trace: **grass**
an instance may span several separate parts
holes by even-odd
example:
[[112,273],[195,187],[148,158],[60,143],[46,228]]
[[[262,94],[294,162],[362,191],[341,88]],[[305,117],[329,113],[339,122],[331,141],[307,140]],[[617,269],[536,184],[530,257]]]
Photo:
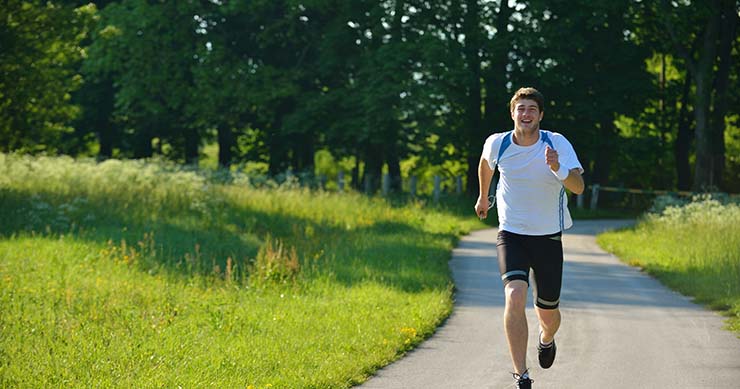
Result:
[[484,224],[450,206],[428,206],[422,201],[396,202],[349,193],[337,194],[305,190],[288,185],[254,188],[244,176],[217,177],[160,162],[108,161],[100,164],[61,157],[32,157],[0,154],[0,321],[0,387],[147,387],[346,388],[363,381],[375,370],[402,355],[432,333],[451,311],[453,292],[447,261],[459,236]]
[[605,233],[597,237],[597,242],[605,249],[613,253],[629,264],[643,268],[671,288],[694,298],[698,302],[720,311],[727,316],[727,324],[729,329],[740,335],[740,206],[736,204],[724,204],[710,197],[704,197],[686,205],[672,206],[657,214],[650,214],[644,218],[633,228]]

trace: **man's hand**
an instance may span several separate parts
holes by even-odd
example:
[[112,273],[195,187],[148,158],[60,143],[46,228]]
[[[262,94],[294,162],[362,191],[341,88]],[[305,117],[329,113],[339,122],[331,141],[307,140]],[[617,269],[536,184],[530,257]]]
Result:
[[487,197],[483,198],[479,196],[475,206],[476,213],[481,220],[486,218],[489,207],[489,201]]
[[491,182],[493,175],[493,170],[489,165],[488,161],[482,157],[479,162],[478,172],[479,182],[479,196],[475,206],[476,215],[482,220],[486,218],[489,207],[488,195]]
[[567,189],[576,194],[581,194],[585,187],[583,179],[579,170],[577,169],[572,169],[565,174],[559,173],[560,165],[557,151],[549,147],[549,144],[546,148],[546,162],[552,171],[562,182],[562,183]]
[[557,172],[558,171],[560,167],[559,158],[557,151],[553,149],[548,145],[547,147],[546,145],[546,162],[549,166],[550,168],[553,172]]

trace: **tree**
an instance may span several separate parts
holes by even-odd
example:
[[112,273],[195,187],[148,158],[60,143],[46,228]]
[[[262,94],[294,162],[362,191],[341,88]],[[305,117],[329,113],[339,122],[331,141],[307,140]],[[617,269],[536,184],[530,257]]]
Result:
[[650,53],[636,43],[633,31],[630,3],[605,1],[533,1],[522,12],[529,28],[521,36],[525,38],[519,45],[514,62],[523,65],[517,66],[515,78],[519,84],[539,85],[549,101],[545,111],[543,125],[565,134],[574,145],[585,168],[587,181],[603,184],[610,182],[613,166],[618,163],[616,152],[620,139],[615,122],[619,114],[633,117],[641,111],[651,95],[649,76],[645,68],[645,61]]
[[398,0],[386,5],[381,4],[373,7],[369,13],[372,17],[365,20],[365,39],[361,39],[362,52],[360,65],[356,74],[358,89],[362,96],[360,103],[363,112],[359,139],[359,144],[364,150],[362,157],[365,161],[365,189],[373,193],[379,188],[383,165],[387,162],[391,183],[391,189],[399,191],[401,182],[400,160],[402,156],[401,143],[403,128],[401,121],[401,96],[407,88],[408,81],[411,77],[410,67],[412,62],[410,44],[406,39],[402,20],[406,17],[405,2]]
[[[427,131],[439,137],[436,143],[442,147],[432,150],[436,155],[429,156],[430,162],[440,164],[444,159],[459,158],[466,162],[466,192],[478,193],[477,169],[482,144],[488,134],[510,128],[511,124],[507,111],[507,104],[511,90],[510,85],[509,56],[513,49],[509,27],[518,24],[512,17],[514,10],[507,1],[492,2],[471,0],[463,2],[442,1],[437,3],[413,2],[414,6],[421,11],[412,19],[413,29],[419,36],[417,45],[422,49],[419,55],[419,65],[414,68],[415,84],[412,94],[415,98],[417,111],[412,114],[417,122],[433,129]],[[444,148],[452,150],[452,154],[439,152]]]
[[694,114],[696,143],[696,162],[694,176],[694,189],[699,190],[722,187],[722,179],[725,162],[724,132],[728,93],[727,87],[731,70],[731,56],[732,44],[736,41],[738,13],[735,2],[730,0],[714,0],[706,2],[670,3],[664,2],[646,5],[644,9],[659,23],[660,28],[654,31],[672,44],[674,52],[683,59],[694,89],[693,109]]
[[96,8],[92,5],[76,8],[37,1],[8,0],[0,10],[0,45],[4,48],[0,52],[0,145],[0,151],[22,150],[31,152],[60,150],[61,135],[72,131],[70,123],[78,114],[79,108],[71,102],[71,95],[83,83],[76,67],[84,53],[80,43],[85,37],[96,14]]
[[238,68],[248,70],[246,81],[250,87],[249,96],[243,96],[249,101],[250,109],[237,109],[251,121],[266,149],[270,173],[276,175],[290,169],[312,173],[314,154],[325,126],[320,120],[331,107],[324,107],[324,97],[329,84],[323,76],[319,52],[325,29],[332,25],[332,17],[337,11],[348,7],[328,1],[304,3],[282,0],[229,4],[222,28],[214,31],[217,35],[221,34],[226,39],[225,56]]
[[154,152],[153,140],[158,139],[158,151],[166,153],[165,142],[172,150],[171,157],[189,163],[197,163],[199,147],[203,131],[188,113],[197,111],[189,106],[196,103],[193,69],[197,62],[199,38],[196,33],[198,26],[195,16],[200,12],[199,4],[191,2],[176,2],[152,3],[142,0],[125,0],[120,3],[109,4],[102,12],[103,18],[97,37],[90,49],[93,57],[87,65],[91,73],[102,76],[110,74],[114,76],[116,116],[124,125],[124,148],[129,149],[134,157],[138,158],[151,156]]

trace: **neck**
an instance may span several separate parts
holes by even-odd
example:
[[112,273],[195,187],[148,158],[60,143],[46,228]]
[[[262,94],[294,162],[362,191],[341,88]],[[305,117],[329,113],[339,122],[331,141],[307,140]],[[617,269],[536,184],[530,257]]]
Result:
[[523,129],[519,128],[515,128],[513,135],[513,139],[514,143],[520,146],[529,146],[535,144],[539,139],[539,129],[531,130]]

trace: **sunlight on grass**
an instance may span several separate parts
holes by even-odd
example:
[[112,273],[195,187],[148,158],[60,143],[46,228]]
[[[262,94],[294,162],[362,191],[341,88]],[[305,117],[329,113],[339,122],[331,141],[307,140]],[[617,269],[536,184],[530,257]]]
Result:
[[8,173],[0,177],[0,247],[0,356],[0,385],[14,387],[153,387],[295,387],[346,388],[365,380],[375,369],[392,361],[433,333],[435,327],[451,313],[452,287],[447,261],[459,235],[483,225],[475,218],[460,218],[442,208],[430,208],[417,201],[400,205],[351,193],[338,194],[270,184],[256,189],[246,177],[213,177],[207,173],[183,170],[163,162],[75,161],[69,158],[33,157],[0,154],[0,169]]
[[642,267],[670,287],[696,299],[700,303],[721,311],[728,316],[728,327],[740,334],[740,205],[731,203],[725,204],[710,197],[701,197],[688,204],[669,206],[657,214],[650,214],[634,228],[620,231],[608,232],[599,236],[597,240],[600,245],[631,265]]

